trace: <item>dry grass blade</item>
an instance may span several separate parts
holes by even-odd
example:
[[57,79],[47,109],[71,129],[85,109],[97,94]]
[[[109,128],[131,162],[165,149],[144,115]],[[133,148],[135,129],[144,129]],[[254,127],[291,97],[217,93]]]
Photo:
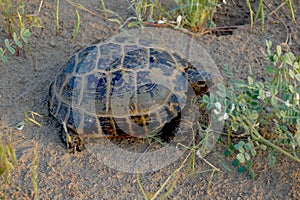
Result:
[[77,18],[76,22],[76,26],[73,33],[72,38],[73,41],[76,37],[79,31],[80,23],[80,16],[78,11],[76,8],[76,14]]
[[7,189],[11,174],[11,171],[14,170],[15,166],[17,166],[17,161],[15,152],[9,142],[4,141],[3,135],[11,135],[13,129],[2,124],[0,126],[0,199],[6,199],[6,194],[5,192]]
[[42,118],[43,116],[35,112],[31,111],[29,111],[29,112],[31,116],[30,118],[26,112],[24,112],[25,120],[25,121],[31,125],[34,124],[41,127],[42,125],[38,122],[36,121],[35,116],[41,117]]
[[86,8],[81,4],[80,3],[76,3],[70,0],[66,0],[69,4],[77,8],[78,9],[83,10],[93,15],[100,17],[103,17],[94,12]]
[[36,141],[34,147],[33,151],[32,168],[31,170],[32,176],[33,192],[34,200],[38,200],[39,199],[38,190],[38,185],[37,181],[38,177],[38,156],[39,158],[37,150],[38,148],[38,144]]
[[56,10],[55,15],[56,29],[56,35],[60,34],[59,33],[59,11],[60,5],[59,7],[60,3],[60,0],[56,0]]

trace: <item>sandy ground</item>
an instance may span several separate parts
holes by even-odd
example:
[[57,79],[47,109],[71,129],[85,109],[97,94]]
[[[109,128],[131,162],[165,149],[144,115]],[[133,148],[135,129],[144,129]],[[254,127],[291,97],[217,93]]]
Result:
[[[44,29],[35,29],[30,40],[34,65],[28,52],[21,52],[19,57],[10,56],[8,63],[0,63],[0,122],[7,126],[15,123],[24,119],[23,113],[31,110],[45,116],[37,119],[44,126],[40,127],[26,125],[22,131],[3,129],[5,136],[11,136],[13,146],[16,150],[18,161],[18,166],[12,175],[12,182],[6,192],[7,199],[32,199],[33,189],[31,178],[31,170],[34,146],[38,144],[38,183],[40,199],[143,199],[142,193],[137,182],[137,175],[118,171],[110,168],[103,164],[87,151],[75,154],[69,154],[60,140],[59,135],[60,127],[48,114],[48,95],[49,85],[54,76],[73,53],[82,48],[98,40],[106,39],[117,33],[118,25],[107,21],[100,17],[81,11],[81,25],[79,35],[72,43],[70,39],[75,25],[75,9],[66,2],[61,0],[59,36],[55,36],[55,24],[54,17],[55,5],[54,1],[45,2],[40,14],[44,21]],[[240,174],[230,165],[230,161],[222,157],[223,147],[219,146],[205,158],[223,171],[214,173],[210,186],[211,171],[204,172],[212,168],[201,159],[196,159],[195,173],[188,175],[185,167],[179,172],[177,184],[167,199],[300,199],[300,164],[279,156],[276,165],[272,168],[268,168],[265,154],[260,154],[255,161],[256,178],[252,180],[247,174]],[[292,41],[289,49],[296,54],[300,54],[300,27],[292,22],[288,11],[285,7],[276,12],[277,15],[268,16],[264,34],[259,31],[259,24],[255,29],[255,33],[249,33],[248,13],[245,3],[235,5],[230,2],[230,6],[223,6],[222,10],[216,15],[216,22],[218,26],[238,26],[229,33],[220,32],[203,36],[199,40],[217,64],[222,73],[226,63],[238,78],[245,78],[250,64],[255,74],[260,78],[264,77],[263,67],[266,62],[260,52],[265,48],[265,39],[272,40],[275,45],[285,43],[287,35],[287,26],[291,28]],[[184,158],[160,170],[139,175],[140,180],[146,191],[150,194],[156,192],[171,173],[179,167]],[[124,19],[133,15],[122,0],[107,2],[108,8],[120,14]],[[103,15],[99,1],[91,0],[83,5],[99,15]],[[296,17],[300,19],[300,4],[295,0]],[[273,10],[280,5],[266,0],[266,5]],[[37,10],[38,1],[30,1],[30,9]],[[228,163],[229,169],[224,168],[221,163],[221,159]],[[0,42],[7,37],[2,30],[0,34]],[[266,16],[271,11],[266,8]]]

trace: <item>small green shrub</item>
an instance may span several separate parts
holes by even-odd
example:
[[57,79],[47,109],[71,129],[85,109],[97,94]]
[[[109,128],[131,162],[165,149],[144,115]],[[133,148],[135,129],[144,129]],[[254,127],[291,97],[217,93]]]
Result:
[[166,24],[179,28],[184,26],[188,27],[193,30],[201,32],[206,28],[215,26],[212,20],[216,7],[220,5],[217,4],[218,0],[182,0],[166,1],[153,0],[155,1],[147,0],[136,0],[134,1],[130,1],[130,7],[134,10],[136,17],[132,18],[134,21],[128,24],[129,27],[139,25],[143,26],[144,22],[148,22],[152,23],[156,22],[159,24],[167,23]]
[[[32,126],[33,125],[42,126],[37,120],[36,122],[36,117],[43,117],[43,116],[33,111],[29,111],[24,113],[24,121],[21,121],[12,126],[11,125],[7,126],[4,125],[0,126],[0,199],[6,199],[6,193],[14,184],[13,179],[11,176],[11,172],[14,170],[18,163],[16,156],[15,151],[11,144],[12,140],[11,136],[13,135],[14,131],[22,131],[26,123]],[[33,190],[33,199],[39,199],[38,192],[38,157],[39,159],[38,150],[38,144],[36,142],[33,150],[32,167],[31,169]],[[10,136],[10,138],[7,137]]]
[[[272,42],[266,41],[267,51],[262,54],[272,63],[266,67],[267,78],[265,82],[257,81],[249,75],[247,81],[232,81],[226,85],[218,85],[216,93],[211,93],[210,96],[204,95],[201,106],[205,107],[215,113],[216,119],[220,121],[225,120],[225,125],[227,132],[229,145],[231,143],[230,139],[233,134],[241,139],[224,153],[228,156],[232,152],[236,152],[236,159],[233,164],[240,167],[238,171],[245,171],[247,168],[253,176],[252,165],[252,158],[256,156],[256,152],[257,148],[269,151],[269,163],[272,167],[276,160],[277,153],[281,153],[295,161],[300,162],[298,155],[300,144],[300,69],[299,59],[294,56],[293,53],[289,52],[283,54],[280,46],[277,46],[276,52],[271,52]],[[227,71],[227,77],[234,77]],[[246,140],[242,139],[241,134]]]
[[29,50],[28,42],[28,38],[32,35],[31,34],[30,30],[36,27],[41,27],[41,20],[38,16],[38,13],[34,14],[28,14],[28,10],[25,9],[26,5],[24,0],[0,0],[0,8],[1,6],[0,18],[3,27],[7,27],[4,29],[8,36],[8,38],[4,40],[4,44],[3,47],[0,47],[0,56],[2,61],[5,62],[7,61],[7,57],[6,52],[10,52],[11,54],[15,54],[20,51],[18,50],[23,48],[24,44],[25,44]]
[[7,180],[10,175],[11,170],[15,169],[13,167],[16,162],[16,156],[14,151],[12,147],[8,144],[3,143],[2,139],[0,137],[0,173],[0,177],[4,176],[5,180]]
[[4,187],[8,184],[11,173],[14,169],[17,164],[17,161],[15,152],[11,145],[4,141],[3,138],[3,133],[2,131],[3,127],[0,127],[0,184],[0,199],[5,198],[6,194],[5,195],[6,188]]

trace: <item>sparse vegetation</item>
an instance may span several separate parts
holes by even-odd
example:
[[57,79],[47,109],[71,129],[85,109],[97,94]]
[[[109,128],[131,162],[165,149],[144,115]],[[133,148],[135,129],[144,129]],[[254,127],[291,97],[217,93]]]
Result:
[[9,141],[4,140],[3,136],[5,128],[4,125],[1,125],[0,130],[0,183],[1,181],[0,188],[0,198],[3,199],[6,195],[6,191],[11,175],[11,173],[15,168],[17,164],[17,161],[15,152],[13,147],[11,146]]
[[[269,165],[273,166],[276,160],[276,156],[281,153],[295,161],[300,163],[300,158],[298,157],[300,142],[300,121],[299,117],[300,113],[300,69],[300,64],[298,59],[290,52],[283,54],[280,46],[277,46],[276,52],[272,52],[272,42],[267,41],[267,50],[263,55],[273,64],[266,66],[266,73],[269,75],[265,82],[258,81],[252,76],[248,76],[247,82],[234,80],[232,75],[227,70],[227,75],[231,81],[226,85],[219,85],[217,94],[210,93],[210,96],[205,95],[203,98],[203,104],[208,110],[212,109],[218,118],[214,120],[226,120],[226,126],[229,148],[225,153],[226,157],[236,151],[236,160],[232,163],[241,172],[248,169],[252,177],[254,177],[254,173],[252,169],[253,164],[252,160],[257,154],[257,149],[268,151]],[[234,136],[240,139],[234,144],[232,144],[231,137]]]
[[[42,117],[40,114],[30,111],[28,112],[31,114],[24,113],[25,118],[25,122],[21,121],[14,125],[15,126],[1,124],[0,129],[0,187],[0,199],[6,199],[6,192],[9,191],[9,186],[13,186],[11,175],[13,171],[18,166],[18,162],[14,147],[10,144],[12,144],[12,138],[13,132],[18,131],[16,130],[22,131],[27,122],[30,125],[36,125],[41,126],[41,124],[35,120],[35,116]],[[31,171],[32,175],[33,195],[33,199],[38,199],[38,181],[37,183],[38,173],[37,169],[38,165],[38,151],[37,153],[38,146],[36,142],[33,151],[32,167]]]
[[28,43],[28,39],[31,35],[30,30],[36,27],[42,28],[42,24],[41,19],[38,15],[42,5],[42,0],[38,9],[35,14],[29,14],[28,10],[26,10],[26,5],[24,0],[0,0],[0,6],[2,10],[0,13],[1,25],[7,28],[3,30],[5,30],[8,38],[4,40],[4,46],[0,48],[0,56],[2,61],[5,62],[7,61],[7,52],[14,54],[19,55],[20,50],[26,46],[30,53],[30,47]]
[[134,21],[128,24],[129,28],[130,27],[138,25],[144,25],[148,23],[167,24],[174,27],[179,28],[186,27],[195,31],[202,32],[209,27],[215,27],[213,20],[213,16],[216,10],[216,7],[219,6],[218,0],[186,0],[162,1],[137,0],[133,1],[130,1],[130,6],[134,11],[136,16],[129,19]]
[[[261,28],[262,32],[264,31],[265,19],[264,2],[264,0],[260,0],[259,3],[256,14],[254,12],[252,7],[251,4],[250,0],[246,0],[247,5],[250,13],[250,30],[253,31],[253,26],[258,20],[260,16],[261,24]],[[292,17],[292,20],[295,21],[295,17],[293,5],[292,0],[285,0],[277,9],[272,12],[272,13],[277,12],[275,11],[279,9],[283,6],[287,4],[288,8],[290,9],[290,13]],[[255,16],[253,15],[255,14]]]
[[[300,58],[289,52],[284,53],[279,45],[275,51],[272,47],[272,42],[266,41],[267,50],[263,54],[271,64],[265,67],[265,71],[268,76],[264,82],[259,80],[250,72],[247,81],[241,81],[229,82],[224,85],[219,85],[217,93],[204,96],[201,106],[214,112],[217,121],[225,121],[225,131],[220,139],[227,141],[227,147],[223,156],[233,159],[232,165],[237,168],[238,172],[248,172],[253,179],[255,177],[254,160],[260,150],[267,154],[269,166],[274,166],[278,155],[282,154],[294,161],[299,162],[300,130]],[[117,14],[107,9],[104,0],[98,1],[104,12],[104,18],[110,21],[119,23],[120,28],[140,26],[154,25],[159,26],[166,25],[178,29],[185,29],[205,33],[206,29],[216,27],[213,18],[217,8],[222,6],[226,1],[210,0],[172,0],[168,1],[152,0],[128,0],[129,7],[136,14],[123,22]],[[21,50],[25,48],[30,52],[30,37],[35,28],[41,28],[43,23],[39,14],[43,4],[43,0],[40,1],[36,11],[32,14],[26,9],[28,1],[20,0],[0,0],[0,22],[7,37],[0,42],[0,57],[3,62],[7,62],[9,55],[19,55]],[[165,181],[157,192],[150,194],[144,189],[138,176],[136,179],[145,199],[156,199],[160,194],[165,198],[173,190],[178,178],[177,174],[187,165],[190,170],[194,170],[194,163],[197,156],[213,168],[210,171],[213,177],[215,172],[220,170],[200,156],[197,143],[191,147],[187,147],[190,153],[179,168],[174,171]],[[1,185],[0,198],[4,199],[11,174],[17,165],[16,154],[11,142],[3,139],[4,124],[0,128],[0,179]],[[250,31],[259,19],[264,32],[265,18],[264,1],[260,0],[256,13],[250,0],[245,0],[250,12]],[[38,143],[34,149],[31,169],[32,175],[33,195],[34,199],[38,199]],[[76,9],[76,22],[72,36],[74,41],[80,30],[81,21],[80,10],[96,16],[100,15],[86,8],[82,4],[67,0],[66,1]],[[56,0],[54,14],[56,28],[56,34],[59,35],[59,25],[60,1]],[[288,6],[292,20],[296,21],[292,0],[286,0],[277,8],[279,9],[283,6]],[[25,121],[30,124],[41,125],[33,117],[38,114],[31,111],[29,116],[25,112]],[[233,75],[228,69],[225,74],[231,79]],[[15,128],[22,128],[26,122],[21,122]],[[108,17],[108,13],[118,17],[114,19]],[[166,194],[162,194],[165,188]]]

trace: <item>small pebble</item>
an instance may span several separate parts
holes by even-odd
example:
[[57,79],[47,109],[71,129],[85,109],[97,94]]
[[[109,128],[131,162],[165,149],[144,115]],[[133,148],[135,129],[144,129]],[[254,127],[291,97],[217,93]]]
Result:
[[56,45],[56,41],[54,39],[50,39],[49,44],[51,47],[55,47]]

